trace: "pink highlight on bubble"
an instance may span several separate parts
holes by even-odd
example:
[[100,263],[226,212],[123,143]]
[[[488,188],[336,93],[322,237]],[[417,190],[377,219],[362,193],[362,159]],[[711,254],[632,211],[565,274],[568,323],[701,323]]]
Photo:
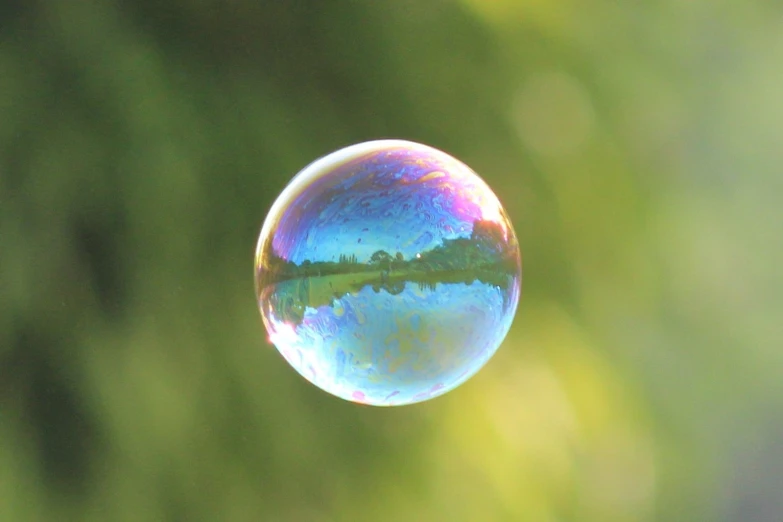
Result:
[[412,401],[414,402],[418,402],[426,399],[430,397],[430,393],[429,391],[425,391],[417,394],[413,396]]
[[352,393],[352,398],[357,401],[363,402],[365,399],[365,394],[361,391],[357,390]]
[[387,396],[386,396],[384,400],[387,401],[389,400],[396,395],[400,394],[399,390],[395,390]]

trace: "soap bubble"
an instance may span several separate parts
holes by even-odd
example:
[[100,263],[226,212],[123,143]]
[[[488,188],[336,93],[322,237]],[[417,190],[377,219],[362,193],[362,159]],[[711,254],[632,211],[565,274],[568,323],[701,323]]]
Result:
[[319,159],[300,172],[275,201],[263,225],[255,257],[256,295],[270,340],[293,368],[316,386],[346,400],[378,406],[402,405],[423,401],[450,391],[471,377],[491,358],[508,332],[518,304],[521,281],[520,253],[512,225],[494,193],[469,167],[445,153],[427,146],[400,140],[380,140],[350,146]]

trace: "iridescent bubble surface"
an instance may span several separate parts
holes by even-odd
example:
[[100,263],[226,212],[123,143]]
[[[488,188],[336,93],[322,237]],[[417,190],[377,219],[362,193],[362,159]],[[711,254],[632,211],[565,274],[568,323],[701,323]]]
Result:
[[510,221],[494,193],[469,167],[445,153],[427,146],[400,140],[381,140],[350,146],[313,162],[293,179],[273,205],[260,233],[255,260],[256,295],[269,338],[292,367],[316,386],[346,400],[380,406],[409,404],[436,397],[465,382],[491,358],[508,332],[518,304],[521,281],[520,251]]

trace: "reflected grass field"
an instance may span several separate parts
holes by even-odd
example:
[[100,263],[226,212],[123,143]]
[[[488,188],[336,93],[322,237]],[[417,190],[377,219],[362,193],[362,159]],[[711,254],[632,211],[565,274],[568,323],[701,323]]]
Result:
[[336,274],[327,276],[298,278],[279,282],[269,287],[268,291],[269,299],[278,314],[286,320],[296,323],[301,322],[306,308],[317,308],[330,305],[349,294],[355,295],[367,286],[377,293],[383,290],[393,295],[401,293],[408,282],[417,286],[419,290],[426,289],[433,289],[439,284],[459,284],[470,285],[475,282],[479,282],[502,289],[506,289],[513,284],[513,277],[503,273],[499,268],[495,270],[488,267],[482,270],[402,271],[395,270],[379,272],[365,272]]

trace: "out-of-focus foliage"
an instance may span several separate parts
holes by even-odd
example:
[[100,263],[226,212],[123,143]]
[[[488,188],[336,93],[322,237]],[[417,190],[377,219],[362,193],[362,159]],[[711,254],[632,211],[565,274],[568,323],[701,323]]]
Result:
[[[693,0],[648,2],[501,0],[363,2],[357,1],[15,1],[0,3],[0,520],[7,521],[539,521],[621,522],[659,520],[773,521],[782,513],[783,454],[781,209],[783,150],[783,13],[774,2]],[[373,410],[328,397],[296,376],[266,341],[253,298],[252,259],[256,236],[270,204],[292,175],[313,159],[347,144],[380,137],[401,137],[440,147],[467,162],[495,188],[514,220],[524,255],[524,294],[515,326],[495,359],[468,384],[440,399],[407,408]]]

